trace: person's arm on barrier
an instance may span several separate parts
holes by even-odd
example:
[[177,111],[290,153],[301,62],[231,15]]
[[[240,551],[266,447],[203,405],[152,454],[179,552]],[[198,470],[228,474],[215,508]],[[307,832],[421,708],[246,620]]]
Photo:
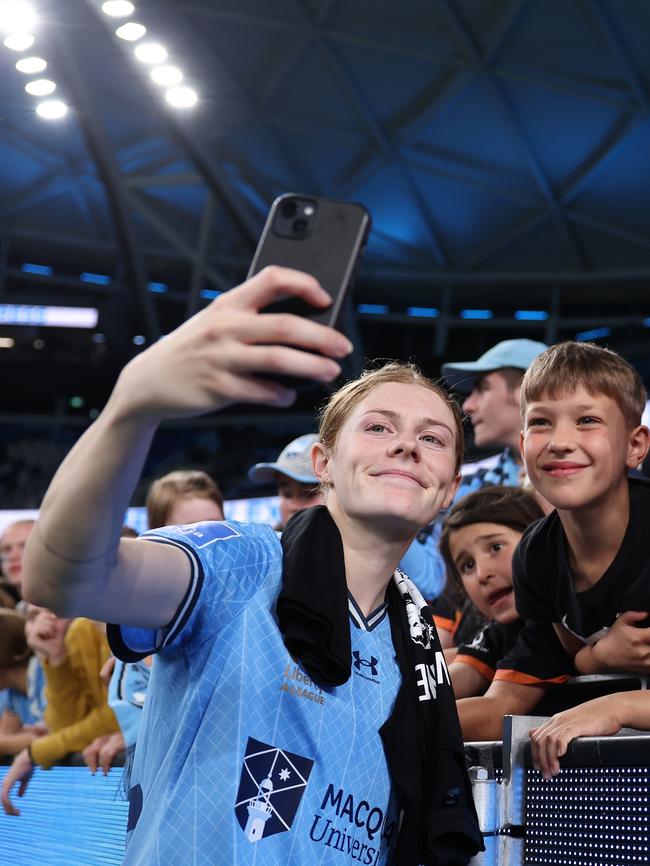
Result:
[[149,628],[162,628],[170,621],[182,599],[190,579],[190,565],[184,553],[176,547],[120,538],[123,519],[158,425],[166,419],[195,416],[240,401],[279,406],[291,405],[296,393],[256,375],[261,371],[300,376],[328,383],[341,372],[333,358],[349,355],[351,344],[341,333],[304,318],[282,314],[259,314],[260,310],[281,297],[296,296],[316,307],[326,307],[330,296],[307,274],[272,266],[220,297],[173,332],[131,361],[123,370],[104,411],[69,453],[57,472],[42,503],[38,524],[25,551],[23,591],[27,599],[67,616],[83,614],[96,619]]
[[18,796],[20,797],[24,796],[34,771],[34,763],[31,758],[29,751],[29,746],[17,754],[7,772],[3,781],[1,797],[2,807],[7,815],[20,816],[20,810],[15,807],[9,796],[14,784],[19,783]]
[[454,693],[457,699],[482,695],[489,686],[491,680],[482,675],[480,672],[470,665],[460,661],[451,663],[448,668]]
[[0,718],[0,737],[3,736],[12,735],[20,731],[22,724],[21,718],[9,708],[5,707]]
[[0,754],[5,755],[14,755],[28,747],[30,743],[40,735],[39,731],[35,730],[35,726],[23,726],[21,720],[14,712],[6,708],[0,718]]
[[574,663],[580,674],[591,674],[621,672],[650,673],[650,628],[644,625],[649,613],[641,611],[626,611],[620,615],[602,638],[592,645],[583,646],[575,655]]
[[484,696],[462,698],[456,702],[464,741],[502,740],[503,719],[505,715],[527,715],[544,696],[546,690],[545,686],[527,685],[497,680],[492,682]]
[[617,733],[623,727],[629,727],[641,730],[650,730],[650,693],[646,690],[614,693],[597,698],[557,714],[530,731],[533,764],[547,779],[560,772],[559,758],[566,754],[569,743],[576,737],[585,736],[605,736]]
[[82,719],[57,731],[35,740],[30,747],[31,756],[34,762],[46,769],[70,753],[82,752],[84,748],[98,736],[109,735],[120,730],[114,712],[107,703],[102,706],[94,708]]

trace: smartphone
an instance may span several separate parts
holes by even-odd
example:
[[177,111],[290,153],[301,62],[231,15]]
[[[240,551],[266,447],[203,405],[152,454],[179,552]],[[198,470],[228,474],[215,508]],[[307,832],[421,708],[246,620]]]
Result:
[[[293,298],[277,301],[261,312],[287,312],[306,317],[330,327],[340,328],[345,299],[352,286],[359,261],[366,244],[371,224],[370,215],[363,205],[313,196],[289,193],[281,196],[273,202],[247,277],[253,276],[267,266],[276,265],[292,268],[312,274],[333,299],[331,305],[325,309],[315,308],[298,299]],[[307,380],[291,377],[267,376],[290,387],[305,387],[312,384]]]

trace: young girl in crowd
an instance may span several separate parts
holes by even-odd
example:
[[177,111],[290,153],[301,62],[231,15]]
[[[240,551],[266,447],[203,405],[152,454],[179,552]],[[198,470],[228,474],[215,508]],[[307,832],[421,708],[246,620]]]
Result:
[[453,507],[445,522],[440,542],[440,549],[446,565],[448,578],[471,602],[487,622],[473,636],[460,644],[449,668],[456,699],[482,694],[492,680],[499,660],[505,657],[514,644],[523,624],[515,608],[512,575],[512,554],[526,527],[544,516],[542,509],[533,495],[519,488],[500,486],[489,486],[465,497]]
[[481,846],[451,687],[430,611],[416,589],[396,568],[411,540],[454,496],[463,449],[460,411],[444,392],[409,365],[389,365],[352,382],[333,395],[322,415],[319,438],[312,451],[313,468],[326,493],[326,504],[301,511],[291,519],[281,539],[269,526],[215,521],[155,531],[138,540],[118,539],[121,522],[156,428],[163,419],[209,411],[239,400],[287,406],[296,394],[263,378],[260,369],[330,381],[340,372],[333,358],[350,353],[350,343],[340,334],[304,317],[258,312],[280,297],[294,296],[321,308],[330,300],[313,278],[287,269],[269,268],[222,296],[126,367],[104,412],[66,458],[44,500],[35,541],[27,549],[25,594],[57,610],[122,623],[111,630],[112,645],[125,660],[156,654],[132,771],[126,863],[169,864],[189,859],[237,864],[400,864],[465,864]]

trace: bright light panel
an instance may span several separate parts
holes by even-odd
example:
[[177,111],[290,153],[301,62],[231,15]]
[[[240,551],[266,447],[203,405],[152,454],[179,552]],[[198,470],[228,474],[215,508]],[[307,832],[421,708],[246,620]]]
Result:
[[194,106],[198,100],[198,95],[194,90],[188,87],[181,86],[171,88],[166,92],[165,97],[167,101],[171,106],[179,108],[188,108]]
[[25,32],[30,30],[35,26],[37,19],[35,12],[29,4],[20,0],[5,0],[5,2],[0,2],[0,30],[5,33]]
[[167,65],[153,67],[150,73],[152,79],[157,85],[168,87],[172,87],[180,84],[183,79],[183,73],[178,67]]
[[146,28],[144,25],[134,22],[127,22],[116,29],[115,34],[120,38],[126,41],[134,42],[142,38],[147,33]]
[[61,119],[67,114],[68,108],[66,104],[58,100],[47,100],[39,104],[36,109],[37,114],[44,119],[52,120]]
[[7,349],[13,348],[15,344],[14,338],[8,337],[0,337],[0,348]]
[[147,64],[162,64],[167,58],[168,54],[166,49],[160,43],[142,43],[135,48],[135,57],[141,62]]
[[25,74],[38,74],[44,71],[47,67],[47,63],[45,59],[35,56],[24,58],[17,61],[15,65],[18,71]]
[[94,308],[64,307],[33,305],[0,304],[0,323],[7,325],[76,328],[95,328],[98,321],[98,310]]
[[107,15],[113,17],[129,17],[135,10],[135,6],[128,0],[107,0],[102,5],[102,11]]
[[47,96],[51,94],[56,90],[56,86],[55,82],[48,79],[38,79],[28,83],[25,87],[26,92],[35,96]]
[[25,32],[12,32],[4,41],[5,47],[18,52],[31,48],[35,40],[32,34]]

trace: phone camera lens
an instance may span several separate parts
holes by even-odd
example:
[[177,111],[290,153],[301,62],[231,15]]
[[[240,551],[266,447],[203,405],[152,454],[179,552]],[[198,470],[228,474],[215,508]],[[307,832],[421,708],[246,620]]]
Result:
[[285,202],[282,206],[281,211],[283,217],[287,219],[292,219],[296,215],[297,209],[297,205],[295,201],[289,201]]
[[305,233],[308,227],[308,220],[301,218],[294,220],[292,228],[295,234],[301,234]]

